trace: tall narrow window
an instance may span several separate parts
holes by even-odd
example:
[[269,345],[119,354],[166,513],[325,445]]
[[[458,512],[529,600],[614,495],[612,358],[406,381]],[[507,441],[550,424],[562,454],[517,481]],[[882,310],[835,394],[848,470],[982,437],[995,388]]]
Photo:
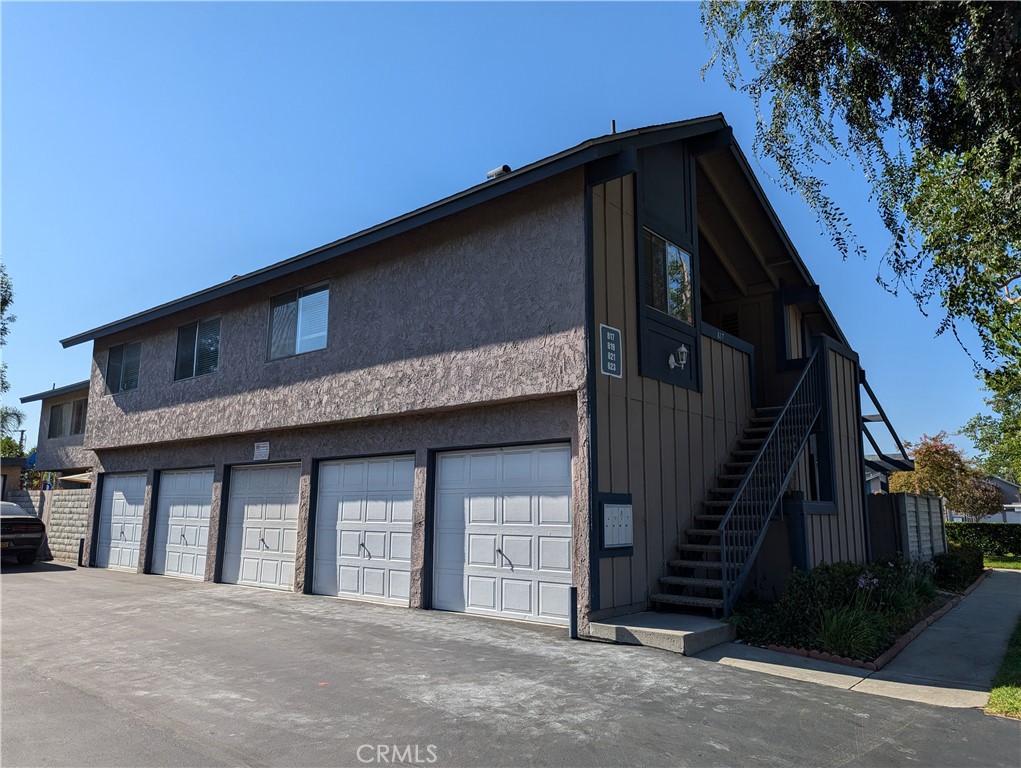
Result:
[[643,249],[645,262],[645,300],[648,305],[686,324],[694,325],[693,283],[692,274],[691,255],[664,238],[646,229],[644,233]]
[[112,394],[137,389],[139,380],[141,341],[128,344],[110,347],[107,372],[107,390]]
[[88,401],[86,397],[73,402],[71,426],[71,434],[84,434],[87,415],[87,409]]
[[70,434],[71,416],[71,403],[62,403],[51,407],[49,421],[48,438],[54,438],[64,436]]
[[269,357],[274,359],[326,348],[328,338],[328,305],[329,295],[328,286],[322,285],[290,292],[271,299],[269,346]]
[[220,318],[212,318],[187,325],[179,328],[175,372],[175,381],[214,372],[218,370],[218,359],[221,323]]

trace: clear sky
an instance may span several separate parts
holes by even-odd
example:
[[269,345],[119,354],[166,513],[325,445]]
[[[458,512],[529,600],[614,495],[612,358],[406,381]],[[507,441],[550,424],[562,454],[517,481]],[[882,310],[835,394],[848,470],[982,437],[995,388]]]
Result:
[[[699,76],[708,55],[697,4],[108,3],[2,3],[2,256],[14,283],[16,323],[4,352],[12,388],[6,401],[89,377],[91,344],[63,350],[58,340],[303,252],[474,185],[502,162],[516,168],[609,131],[612,118],[620,130],[722,112],[751,157],[754,117],[746,96],[729,91],[718,70]],[[886,239],[858,174],[833,166],[838,196],[873,255],[869,261],[841,261],[804,204],[772,183],[769,167],[752,161],[768,196],[868,373],[868,378],[904,440],[957,428],[984,406],[969,358],[951,336],[934,338],[938,317],[922,317],[909,298],[890,296],[874,280]],[[27,445],[36,443],[39,407],[27,405]]]

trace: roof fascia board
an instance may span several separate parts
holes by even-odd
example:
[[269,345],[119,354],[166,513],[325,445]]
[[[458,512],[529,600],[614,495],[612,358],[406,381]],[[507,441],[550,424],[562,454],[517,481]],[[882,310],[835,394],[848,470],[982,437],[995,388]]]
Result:
[[81,390],[88,390],[90,385],[90,380],[83,381],[27,396],[20,398],[20,402],[23,404],[31,402],[38,401],[62,395]]
[[676,123],[639,129],[588,140],[574,147],[489,181],[344,238],[267,267],[130,316],[63,339],[60,343],[66,348],[120,332],[228,296],[366,247],[479,205],[566,171],[620,152],[627,146],[639,148],[683,139],[728,128],[721,114]]

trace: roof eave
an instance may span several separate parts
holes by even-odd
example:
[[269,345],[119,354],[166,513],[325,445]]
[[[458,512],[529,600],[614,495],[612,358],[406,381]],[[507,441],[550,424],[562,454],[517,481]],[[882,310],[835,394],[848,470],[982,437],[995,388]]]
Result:
[[27,396],[20,398],[22,404],[51,398],[82,390],[88,391],[90,384],[90,380],[83,381]]
[[619,152],[624,141],[637,146],[689,137],[728,127],[721,113],[663,125],[646,127],[587,140],[576,146],[397,217],[341,239],[266,267],[124,318],[63,339],[60,343],[67,348],[106,336],[237,293],[423,226],[587,163]]

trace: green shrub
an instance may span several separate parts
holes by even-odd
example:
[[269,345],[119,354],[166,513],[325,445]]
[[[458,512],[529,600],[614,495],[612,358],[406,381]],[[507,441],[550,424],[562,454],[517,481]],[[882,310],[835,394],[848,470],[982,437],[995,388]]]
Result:
[[821,565],[810,571],[796,571],[791,575],[784,593],[775,603],[742,604],[731,617],[740,637],[754,644],[775,644],[819,650],[860,659],[872,659],[882,652],[896,635],[908,628],[922,609],[936,597],[933,569],[929,564],[912,561],[893,560],[874,564],[835,563]]
[[960,592],[972,584],[984,570],[983,551],[977,547],[971,545],[950,543],[947,552],[935,555],[933,559],[936,583],[941,589]]
[[873,659],[882,653],[888,645],[889,633],[888,622],[881,613],[856,605],[825,609],[822,614],[819,631],[819,647],[827,652],[847,657],[861,659]]
[[985,555],[1021,555],[1021,524],[1015,523],[946,523],[945,526],[948,543],[976,546]]

